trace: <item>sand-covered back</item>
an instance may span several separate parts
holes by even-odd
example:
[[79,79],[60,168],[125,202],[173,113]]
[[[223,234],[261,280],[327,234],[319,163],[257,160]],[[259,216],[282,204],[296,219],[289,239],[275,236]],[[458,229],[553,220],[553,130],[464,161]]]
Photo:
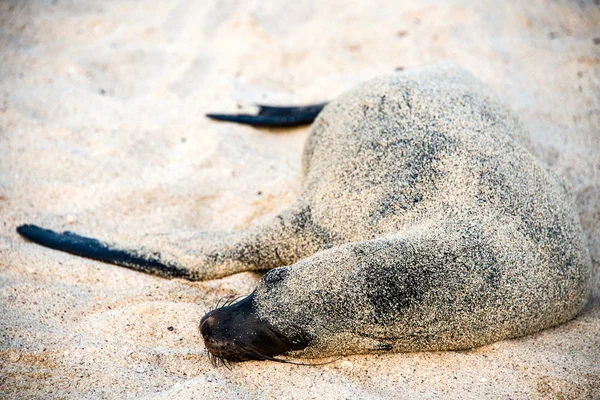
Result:
[[166,246],[173,235],[198,230],[242,229],[260,223],[287,207],[301,190],[301,153],[309,129],[265,130],[212,122],[202,116],[207,111],[233,111],[248,103],[302,104],[327,100],[364,81],[400,69],[448,60],[463,66],[495,90],[519,116],[531,137],[535,156],[566,178],[572,187],[596,272],[600,269],[600,7],[595,1],[479,2],[458,1],[396,2],[238,2],[234,1],[178,2],[4,1],[0,5],[0,394],[4,398],[593,398],[600,396],[600,300],[597,283],[589,303],[574,321],[524,338],[504,341],[470,351],[349,356],[317,368],[262,362],[243,363],[230,370],[211,366],[196,328],[202,313],[220,297],[250,293],[261,275],[246,273],[204,283],[165,280],[45,249],[20,239],[14,227],[29,222],[127,244],[147,233]]

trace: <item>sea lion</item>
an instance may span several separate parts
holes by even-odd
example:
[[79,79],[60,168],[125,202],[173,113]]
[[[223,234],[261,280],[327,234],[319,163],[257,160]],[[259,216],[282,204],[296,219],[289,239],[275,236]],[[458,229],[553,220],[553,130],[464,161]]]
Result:
[[216,234],[202,233],[178,242],[160,254],[148,251],[149,243],[132,251],[66,232],[61,234],[30,225],[18,227],[19,233],[40,244],[167,277],[179,277],[194,280],[215,278],[242,271],[269,269],[254,292],[242,300],[211,311],[201,319],[200,328],[209,354],[224,360],[276,359],[279,354],[318,356],[383,351],[410,351],[466,349],[534,332],[568,321],[582,309],[591,292],[592,267],[579,220],[566,185],[555,173],[543,167],[528,150],[527,134],[511,111],[491,94],[491,90],[463,69],[446,65],[404,71],[369,81],[335,99],[321,111],[313,125],[303,153],[303,182],[300,197],[285,211],[267,223],[245,231]]

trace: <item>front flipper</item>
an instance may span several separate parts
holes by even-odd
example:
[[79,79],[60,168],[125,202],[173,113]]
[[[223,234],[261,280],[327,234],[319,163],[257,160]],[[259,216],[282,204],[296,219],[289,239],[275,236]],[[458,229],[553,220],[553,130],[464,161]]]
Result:
[[95,239],[86,237],[67,231],[61,233],[39,227],[35,225],[27,224],[18,227],[17,232],[25,238],[40,245],[71,254],[87,258],[117,265],[167,278],[191,278],[189,270],[181,266],[166,262],[160,259],[160,253],[146,254],[133,250],[119,249]]
[[206,114],[207,117],[215,120],[239,123],[253,126],[272,127],[291,127],[311,124],[327,103],[322,103],[313,105],[282,107],[276,106],[258,105],[259,111],[257,115],[245,114],[216,114],[212,113]]
[[[265,270],[293,263],[300,259],[312,254],[328,242],[327,235],[312,224],[310,211],[306,207],[288,209],[270,221],[247,230],[224,232],[173,232],[167,236],[139,235],[132,240],[132,245],[122,246],[79,235],[68,231],[60,233],[29,224],[19,226],[16,231],[25,238],[40,245],[68,253],[167,278],[182,278],[193,281],[214,279],[245,271]],[[161,249],[159,253],[153,249]]]

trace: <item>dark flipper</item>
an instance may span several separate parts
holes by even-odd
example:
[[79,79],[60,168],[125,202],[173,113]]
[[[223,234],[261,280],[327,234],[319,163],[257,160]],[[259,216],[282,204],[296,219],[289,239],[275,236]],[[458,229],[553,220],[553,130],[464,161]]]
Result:
[[239,123],[253,126],[272,127],[291,127],[311,124],[327,103],[302,106],[283,107],[262,105],[258,105],[259,111],[257,115],[243,114],[206,114],[207,117],[215,120]]
[[[265,270],[291,264],[317,251],[322,246],[326,244],[327,237],[311,223],[310,212],[303,208],[292,207],[267,223],[256,226],[248,230],[225,232],[173,232],[167,237],[161,235],[158,241],[156,235],[143,235],[133,238],[134,245],[123,246],[104,242],[67,231],[61,233],[28,224],[19,226],[16,231],[25,238],[40,245],[68,253],[168,278],[182,278],[194,281],[214,279],[245,271]],[[161,247],[161,253],[152,250]],[[313,246],[306,245],[313,242]]]
[[167,278],[179,277],[184,278],[189,278],[189,271],[185,268],[161,261],[159,254],[143,254],[133,251],[114,248],[107,244],[95,239],[81,236],[68,231],[60,233],[33,225],[28,224],[17,227],[17,232],[26,239],[46,247],[87,258],[117,265]]

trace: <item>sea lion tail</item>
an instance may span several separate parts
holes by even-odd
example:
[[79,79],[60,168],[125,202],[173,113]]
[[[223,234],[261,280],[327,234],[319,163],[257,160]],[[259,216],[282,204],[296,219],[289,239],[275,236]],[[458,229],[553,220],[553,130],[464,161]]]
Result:
[[30,241],[43,246],[75,255],[124,267],[168,278],[182,277],[190,280],[190,271],[184,267],[161,259],[159,253],[147,254],[132,250],[120,249],[95,239],[79,235],[69,231],[60,233],[31,224],[27,224],[17,227],[17,231],[21,236]]

